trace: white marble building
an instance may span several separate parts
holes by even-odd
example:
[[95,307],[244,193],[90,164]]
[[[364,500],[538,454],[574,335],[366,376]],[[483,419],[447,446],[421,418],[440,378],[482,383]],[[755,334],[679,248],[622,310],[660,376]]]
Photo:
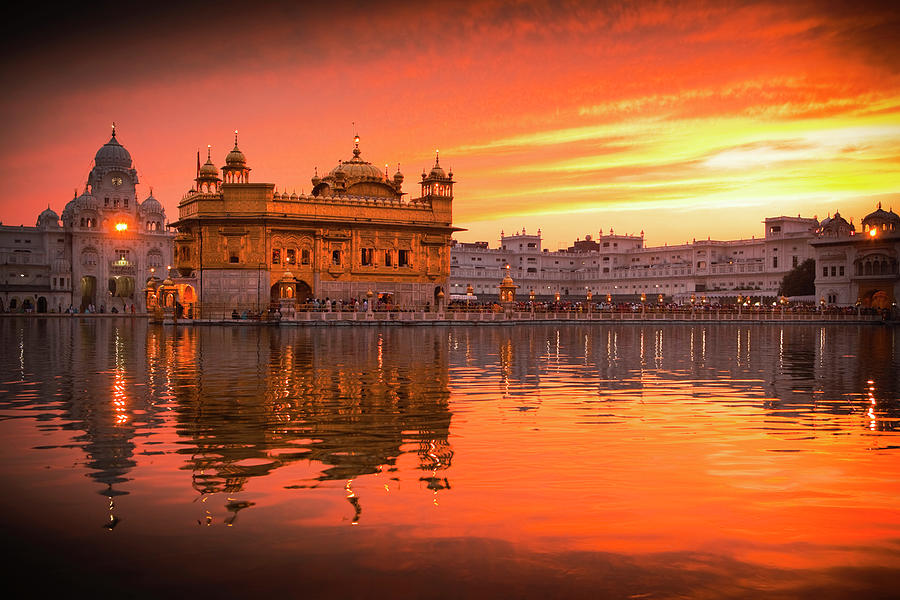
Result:
[[561,301],[583,301],[590,290],[596,302],[605,301],[607,294],[615,301],[636,301],[643,293],[649,301],[655,302],[661,294],[665,301],[687,302],[692,294],[712,300],[745,296],[774,297],[785,274],[814,254],[808,242],[815,237],[819,222],[814,218],[780,216],[766,219],[763,236],[736,240],[697,240],[683,245],[645,246],[643,232],[639,235],[624,235],[600,231],[598,237],[579,240],[566,250],[551,251],[542,247],[541,231],[531,235],[524,230],[507,236],[501,231],[500,248],[489,248],[487,242],[457,243],[452,247],[450,284],[451,298],[463,299],[470,284],[478,300],[496,300],[505,265],[509,264],[512,277],[519,286],[517,299],[528,300],[533,289],[536,300],[553,300],[558,292]]
[[60,218],[50,207],[39,215],[35,227],[0,225],[0,311],[60,312],[72,307],[83,311],[92,306],[98,310],[129,310],[133,304],[137,313],[145,310],[144,286],[151,275],[165,277],[167,267],[172,264],[173,234],[167,232],[165,210],[151,194],[141,202],[137,194],[138,176],[129,153],[117,140],[114,127],[111,139],[97,151],[83,191],[67,203]]
[[884,211],[879,203],[876,210],[862,219],[862,231],[859,232],[838,213],[822,222],[817,238],[811,242],[816,257],[816,297],[828,305],[851,306],[858,304],[862,307],[882,309],[889,309],[895,306],[900,293],[900,274],[897,269],[900,256],[900,217],[892,210]]

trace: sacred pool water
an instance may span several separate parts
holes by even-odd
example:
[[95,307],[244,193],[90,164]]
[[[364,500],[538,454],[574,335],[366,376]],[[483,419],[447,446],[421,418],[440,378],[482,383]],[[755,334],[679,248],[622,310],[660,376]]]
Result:
[[9,574],[29,574],[30,595],[257,597],[265,595],[357,598],[666,597],[887,597],[897,593],[900,551],[900,329],[877,325],[587,324],[507,326],[361,327],[158,326],[133,318],[9,318],[0,319],[0,431],[2,454],[2,522]]

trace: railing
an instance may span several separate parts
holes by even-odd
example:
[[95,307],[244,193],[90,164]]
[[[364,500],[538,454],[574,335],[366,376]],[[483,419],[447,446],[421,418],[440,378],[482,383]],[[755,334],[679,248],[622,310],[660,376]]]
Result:
[[879,322],[883,320],[882,314],[849,312],[772,310],[744,310],[688,308],[660,309],[647,307],[643,310],[621,309],[571,309],[505,310],[488,307],[469,308],[457,307],[441,311],[414,309],[401,310],[382,308],[371,311],[347,308],[343,310],[314,309],[304,305],[299,307],[282,309],[278,305],[265,306],[259,311],[255,306],[195,305],[184,311],[179,320],[184,321],[216,323],[325,324],[342,322],[395,323],[568,322],[650,322],[839,322],[852,323]]

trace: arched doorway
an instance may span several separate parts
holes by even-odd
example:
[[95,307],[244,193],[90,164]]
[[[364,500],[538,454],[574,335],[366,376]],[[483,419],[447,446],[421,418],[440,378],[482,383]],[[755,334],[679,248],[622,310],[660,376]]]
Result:
[[870,308],[881,309],[890,308],[891,304],[891,298],[885,290],[879,289],[874,289],[866,292],[860,299],[862,306]]
[[42,296],[38,298],[37,305],[37,313],[47,313],[47,299]]
[[291,278],[282,277],[282,279],[273,285],[270,292],[270,298],[273,303],[278,303],[284,300],[295,300],[297,304],[307,303],[312,296],[312,291],[309,285],[304,281]]
[[24,312],[30,312],[33,310],[34,306],[33,302],[31,298],[25,298],[22,303],[22,308]]
[[83,313],[91,304],[95,304],[96,284],[96,278],[93,276],[83,276],[81,279],[81,302],[80,309]]
[[885,309],[890,307],[890,300],[887,293],[883,290],[878,290],[873,293],[872,298],[871,304],[873,308],[880,309]]

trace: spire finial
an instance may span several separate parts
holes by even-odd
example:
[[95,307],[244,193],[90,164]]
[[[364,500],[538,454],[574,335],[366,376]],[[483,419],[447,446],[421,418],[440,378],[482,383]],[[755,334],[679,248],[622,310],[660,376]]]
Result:
[[150,192],[149,196],[152,197],[153,197],[153,188],[154,187],[150,186]]
[[208,144],[208,161],[211,162],[211,144]]
[[234,130],[235,142],[235,148],[238,148],[238,130],[236,129]]
[[112,137],[115,138],[116,136],[116,123],[114,122],[112,122]]
[[439,149],[436,149],[435,152],[435,166],[439,166]]

